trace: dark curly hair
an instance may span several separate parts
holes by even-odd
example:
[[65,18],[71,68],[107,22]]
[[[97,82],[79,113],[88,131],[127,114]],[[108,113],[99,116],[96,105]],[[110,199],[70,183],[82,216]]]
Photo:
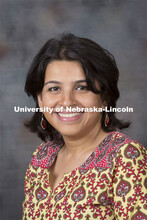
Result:
[[[103,48],[98,44],[89,39],[85,38],[78,37],[72,34],[68,33],[69,34],[63,34],[49,40],[45,44],[40,50],[35,57],[31,65],[27,75],[25,87],[25,91],[28,95],[33,97],[36,103],[36,107],[38,107],[37,95],[42,91],[44,84],[45,73],[47,66],[51,61],[55,60],[59,60],[78,61],[81,65],[85,74],[88,87],[93,93],[99,93],[96,86],[96,82],[98,82],[100,86],[100,94],[102,99],[107,104],[107,108],[116,107],[116,102],[119,97],[119,91],[117,85],[119,74],[119,72],[113,55]],[[44,141],[46,141],[49,139],[55,140],[61,136],[48,122],[46,130],[43,130],[40,126],[41,117],[42,113],[37,111],[29,121],[25,122],[25,125],[33,132],[37,132],[38,136]],[[116,118],[115,112],[108,113],[110,120],[109,124],[106,128],[104,121],[105,121],[106,113],[103,111],[102,116],[101,124],[104,131],[108,132],[117,129],[121,129],[129,127],[130,122],[124,122]]]

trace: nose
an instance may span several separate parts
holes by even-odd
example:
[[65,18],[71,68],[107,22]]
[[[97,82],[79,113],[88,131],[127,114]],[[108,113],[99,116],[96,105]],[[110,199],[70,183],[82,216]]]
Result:
[[74,93],[72,91],[68,92],[70,91],[66,92],[68,91],[65,92],[65,91],[61,94],[60,105],[64,107],[70,106],[74,106],[76,103],[74,96]]

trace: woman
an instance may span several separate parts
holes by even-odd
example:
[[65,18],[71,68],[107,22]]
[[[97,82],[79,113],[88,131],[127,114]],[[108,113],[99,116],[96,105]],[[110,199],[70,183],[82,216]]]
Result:
[[[37,133],[44,142],[38,147],[33,156],[25,177],[25,199],[23,203],[23,219],[91,219],[133,219],[146,219],[145,210],[147,208],[145,204],[145,191],[146,187],[145,172],[145,149],[136,141],[126,135],[121,133],[119,129],[127,128],[130,123],[125,123],[117,119],[114,112],[93,112],[84,110],[93,108],[102,109],[116,107],[116,102],[119,96],[119,92],[117,86],[119,72],[114,59],[112,55],[97,44],[88,39],[77,37],[71,34],[65,34],[55,38],[51,39],[43,46],[34,59],[27,76],[25,90],[29,96],[33,96],[36,103],[36,107],[53,109],[52,113],[46,112],[36,112],[27,125],[32,131]],[[79,108],[81,111],[68,112],[67,108],[75,109]]]

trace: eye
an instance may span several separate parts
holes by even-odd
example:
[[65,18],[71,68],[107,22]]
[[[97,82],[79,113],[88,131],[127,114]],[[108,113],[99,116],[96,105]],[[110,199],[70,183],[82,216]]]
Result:
[[50,87],[48,90],[48,91],[53,92],[60,91],[60,87]]
[[81,86],[77,86],[76,89],[77,90],[79,91],[88,90],[88,86],[84,85],[79,85]]

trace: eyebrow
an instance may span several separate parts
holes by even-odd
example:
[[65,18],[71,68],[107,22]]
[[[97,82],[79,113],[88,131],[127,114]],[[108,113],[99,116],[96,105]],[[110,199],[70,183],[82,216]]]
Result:
[[[48,81],[43,85],[46,86],[48,84],[63,84],[61,82],[54,80],[50,80],[52,81]],[[87,83],[87,81],[85,80],[77,80],[72,83],[76,84],[83,83]]]
[[52,81],[48,81],[43,85],[52,84],[61,84],[61,82],[53,80]]

